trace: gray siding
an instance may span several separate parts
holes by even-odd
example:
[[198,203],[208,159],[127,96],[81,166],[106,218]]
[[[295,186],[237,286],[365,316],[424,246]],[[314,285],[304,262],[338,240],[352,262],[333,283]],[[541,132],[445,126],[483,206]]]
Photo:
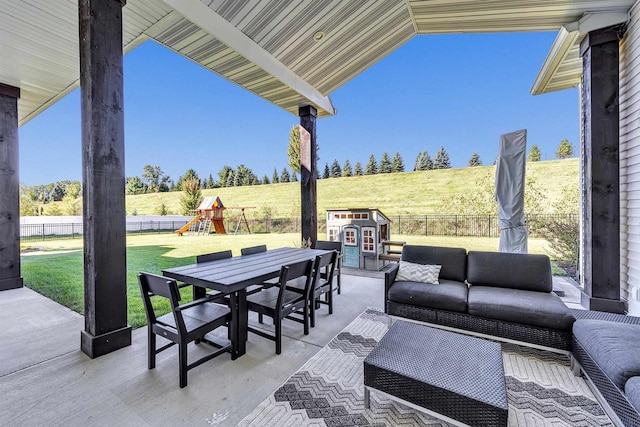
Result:
[[621,298],[628,301],[630,314],[640,315],[640,302],[638,302],[638,293],[640,293],[640,2],[636,2],[630,11],[631,19],[626,34],[620,45],[620,159],[621,257]]

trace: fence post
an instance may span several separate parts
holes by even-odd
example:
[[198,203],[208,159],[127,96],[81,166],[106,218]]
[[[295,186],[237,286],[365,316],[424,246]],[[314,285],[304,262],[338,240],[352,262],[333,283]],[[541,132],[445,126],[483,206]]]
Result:
[[45,241],[45,224],[42,224],[42,241]]
[[488,215],[488,236],[490,239],[491,235],[491,215]]
[[455,215],[454,219],[455,229],[455,236],[458,237],[458,215]]
[[425,215],[425,236],[428,236],[428,217],[429,216]]
[[402,217],[398,216],[398,235],[402,234],[401,233],[401,218]]

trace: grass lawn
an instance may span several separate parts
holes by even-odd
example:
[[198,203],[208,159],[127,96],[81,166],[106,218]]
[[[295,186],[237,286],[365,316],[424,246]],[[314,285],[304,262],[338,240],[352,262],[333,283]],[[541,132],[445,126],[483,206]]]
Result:
[[[131,326],[138,327],[147,323],[137,281],[137,273],[143,271],[160,274],[162,269],[195,263],[195,255],[229,249],[233,251],[234,256],[240,255],[241,248],[265,243],[269,249],[298,246],[300,237],[298,233],[272,234],[193,236],[177,236],[173,234],[127,235],[127,279],[128,321]],[[83,262],[82,239],[44,241],[31,245],[23,245],[23,249],[30,249],[21,256],[23,281],[26,286],[80,313],[84,310]],[[393,240],[401,240],[411,244],[463,247],[469,250],[497,251],[498,245],[498,238],[473,238],[406,236],[392,235]],[[544,247],[547,242],[537,239],[529,239],[529,253],[545,253]],[[191,300],[191,288],[183,288],[182,293],[185,302]],[[157,308],[165,312],[169,310],[168,304]],[[554,270],[554,274],[559,274],[559,270]]]

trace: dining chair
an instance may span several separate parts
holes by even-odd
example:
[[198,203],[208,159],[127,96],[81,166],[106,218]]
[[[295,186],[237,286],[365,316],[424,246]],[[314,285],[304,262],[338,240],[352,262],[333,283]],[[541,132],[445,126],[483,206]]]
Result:
[[249,247],[241,249],[241,255],[250,255],[268,251],[266,245],[259,245],[257,246]]
[[[335,275],[337,283],[337,293],[340,294],[341,292],[341,275],[342,253],[342,242],[338,241],[316,241],[313,249],[330,250],[335,250],[338,254],[337,261],[335,265]],[[323,272],[323,276],[326,280],[327,271]]]
[[[332,281],[337,259],[337,251],[332,251],[315,257],[313,268],[313,275],[308,298],[310,323],[310,327],[315,327],[315,310],[319,308],[319,304],[328,304],[329,314],[333,314],[333,302]],[[294,292],[301,294],[305,293],[304,283],[298,280],[292,280],[287,283],[287,289]],[[321,300],[323,295],[325,295],[325,301]]]
[[[225,250],[223,251],[215,252],[211,253],[198,255],[196,258],[196,264],[197,264],[231,258],[232,256],[232,250]],[[214,290],[207,291],[207,296],[214,298],[217,302],[224,303],[228,303],[225,299],[226,295],[222,292]],[[195,286],[194,287],[194,299],[196,299],[196,295]]]
[[[248,310],[257,312],[260,318],[264,315],[272,318],[276,333],[272,335],[265,331],[248,326],[248,331],[273,341],[275,340],[276,354],[281,354],[282,344],[282,320],[286,318],[304,324],[304,335],[309,335],[309,306],[308,301],[311,288],[313,266],[313,262],[309,260],[291,264],[281,268],[277,285],[246,297]],[[303,294],[287,289],[286,284],[290,280],[304,277],[306,290]],[[300,318],[294,316],[294,314],[301,316]]]
[[[177,344],[179,349],[179,384],[181,389],[187,386],[187,371],[226,352],[231,352],[232,346],[229,342],[220,343],[218,339],[208,336],[205,341],[215,347],[216,351],[200,358],[190,364],[188,363],[187,346],[190,342],[204,340],[206,334],[222,326],[228,326],[231,319],[231,311],[227,306],[215,303],[207,298],[197,300],[187,304],[179,305],[180,295],[178,286],[175,280],[149,273],[142,272],[137,275],[148,324],[148,369],[154,369],[157,354]],[[157,317],[151,299],[157,299],[161,298],[168,299],[171,307],[171,312]],[[156,343],[156,334],[172,342],[158,348]]]

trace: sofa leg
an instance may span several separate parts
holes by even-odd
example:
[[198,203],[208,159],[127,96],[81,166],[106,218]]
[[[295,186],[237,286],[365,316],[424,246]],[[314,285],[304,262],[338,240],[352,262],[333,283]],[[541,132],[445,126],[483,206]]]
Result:
[[579,377],[581,374],[581,369],[580,365],[577,361],[573,356],[571,356],[570,361],[570,365],[573,375]]

